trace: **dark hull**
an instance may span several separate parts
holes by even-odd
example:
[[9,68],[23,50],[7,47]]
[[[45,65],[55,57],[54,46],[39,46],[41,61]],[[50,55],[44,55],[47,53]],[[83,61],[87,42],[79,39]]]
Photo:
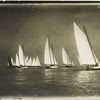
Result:
[[55,69],[59,67],[56,65],[47,65],[46,64],[45,69]]
[[72,68],[74,66],[63,66],[66,68]]
[[11,66],[11,68],[27,68],[29,66]]

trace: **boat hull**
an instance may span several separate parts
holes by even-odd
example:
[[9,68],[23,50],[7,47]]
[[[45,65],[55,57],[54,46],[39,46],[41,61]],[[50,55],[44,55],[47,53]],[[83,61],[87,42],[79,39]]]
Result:
[[59,67],[56,65],[48,65],[44,67],[46,68],[44,69],[55,69]]
[[28,66],[12,66],[12,68],[28,68]]
[[96,67],[86,68],[86,70],[100,70],[100,66],[98,67]]
[[100,70],[100,65],[98,66],[87,67],[86,70]]

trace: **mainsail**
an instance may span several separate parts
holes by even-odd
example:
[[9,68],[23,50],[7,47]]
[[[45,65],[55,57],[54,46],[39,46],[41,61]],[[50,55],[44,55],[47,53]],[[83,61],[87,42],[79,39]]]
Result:
[[19,46],[19,53],[18,51],[20,65],[24,66],[25,65],[24,56],[23,50],[20,44]]
[[19,59],[18,55],[16,53],[16,60],[15,64],[16,66],[20,66]]
[[48,38],[47,37],[45,47],[44,60],[44,64],[49,64],[50,66],[51,62],[51,60],[50,56],[51,58],[50,51],[50,50]]
[[49,65],[57,65],[57,62],[53,53],[53,48],[50,47],[49,42],[47,37],[45,47],[44,60],[44,64]]
[[72,63],[71,63],[69,55],[63,47],[62,50],[62,54],[63,64],[68,65],[72,65]]
[[32,62],[32,66],[35,66],[35,58],[33,58]]
[[57,62],[55,57],[53,53],[53,49],[50,48],[50,52],[51,60],[51,65],[57,65]]
[[38,55],[35,60],[35,64],[36,66],[40,66],[41,65],[40,62]]
[[79,56],[81,60],[81,64],[82,64],[85,65],[83,64],[88,65],[95,65],[96,64],[95,59],[92,52],[88,39],[86,34],[77,26],[75,22],[74,21],[74,26],[75,38],[76,42],[79,55]]

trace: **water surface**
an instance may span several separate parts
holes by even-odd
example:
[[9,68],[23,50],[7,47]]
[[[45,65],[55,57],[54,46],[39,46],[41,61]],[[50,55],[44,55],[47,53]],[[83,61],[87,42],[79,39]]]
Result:
[[75,70],[59,69],[48,69],[36,68],[32,67],[24,69],[17,68],[1,67],[0,68],[0,96],[36,96],[100,96],[100,70],[84,71]]

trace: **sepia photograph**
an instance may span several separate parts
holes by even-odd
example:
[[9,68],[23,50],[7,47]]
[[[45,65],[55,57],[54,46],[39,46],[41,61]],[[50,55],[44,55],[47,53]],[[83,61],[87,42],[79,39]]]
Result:
[[58,100],[100,100],[99,95],[100,97],[100,3],[49,3],[35,3],[29,2],[31,3],[7,3],[1,3],[0,6],[0,100]]

